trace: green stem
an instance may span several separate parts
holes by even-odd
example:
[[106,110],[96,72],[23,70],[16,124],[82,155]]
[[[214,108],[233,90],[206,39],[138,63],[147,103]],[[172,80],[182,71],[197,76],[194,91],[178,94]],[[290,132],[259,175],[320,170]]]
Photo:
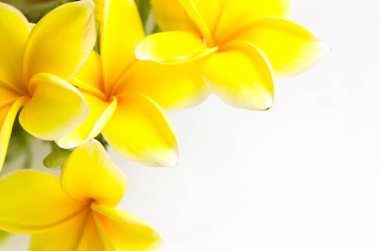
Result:
[[33,159],[33,154],[30,146],[28,145],[25,149],[25,156],[23,168],[26,169],[30,169],[32,167]]

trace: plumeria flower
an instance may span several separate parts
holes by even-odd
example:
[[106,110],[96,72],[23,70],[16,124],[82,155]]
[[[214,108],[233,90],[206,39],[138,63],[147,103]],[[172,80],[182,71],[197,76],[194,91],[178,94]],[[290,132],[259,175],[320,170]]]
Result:
[[100,23],[100,55],[94,51],[85,65],[76,76],[72,79],[72,83],[78,87],[83,94],[90,108],[90,114],[86,121],[68,135],[57,141],[58,145],[64,148],[70,148],[75,147],[93,138],[101,133],[112,147],[121,153],[130,158],[151,166],[171,166],[177,163],[177,142],[170,123],[162,108],[179,108],[194,105],[206,97],[209,91],[202,79],[201,75],[197,73],[196,65],[179,65],[167,66],[150,62],[141,62],[136,59],[134,53],[135,46],[144,36],[143,30],[135,4],[133,0],[107,0],[96,2],[96,16]]
[[63,136],[72,130],[86,118],[88,110],[83,97],[79,91],[67,82],[79,69],[85,62],[94,45],[96,37],[95,24],[93,12],[93,4],[88,1],[80,1],[61,6],[48,14],[37,24],[33,27],[18,10],[4,3],[0,3],[0,150],[0,170],[4,162],[13,124],[19,109],[23,107],[19,117],[20,124],[27,132],[43,140],[55,140]]
[[30,245],[30,251],[50,251],[54,250],[71,251],[139,251],[156,250],[161,241],[160,237],[153,229],[131,214],[115,209],[115,207],[124,196],[126,188],[126,180],[124,175],[118,167],[113,163],[100,143],[94,140],[73,151],[65,163],[60,177],[36,170],[22,170],[11,172],[0,179],[0,229],[12,233],[33,234]]
[[312,66],[325,52],[325,46],[309,31],[287,19],[289,4],[287,0],[172,0],[169,5],[167,0],[151,0],[156,19],[160,27],[168,32],[153,34],[142,41],[136,48],[136,54],[138,59],[159,62],[165,64],[181,63],[198,60],[202,67],[201,72],[215,93],[225,101],[237,107],[250,109],[265,110],[272,106],[274,94],[273,73],[284,75],[296,74]]

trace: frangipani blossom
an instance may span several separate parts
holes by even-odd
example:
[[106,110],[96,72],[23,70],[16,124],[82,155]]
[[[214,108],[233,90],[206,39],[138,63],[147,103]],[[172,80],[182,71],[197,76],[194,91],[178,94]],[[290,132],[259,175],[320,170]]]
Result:
[[170,123],[162,108],[176,108],[194,105],[204,98],[209,92],[194,64],[168,66],[151,62],[141,62],[136,60],[134,53],[135,45],[145,36],[134,0],[107,0],[96,2],[96,11],[100,24],[100,55],[94,51],[85,65],[76,76],[72,79],[72,83],[78,87],[83,94],[90,109],[89,117],[82,125],[68,135],[57,141],[58,145],[64,148],[72,148],[95,137],[100,133],[105,137],[109,144],[119,152],[130,158],[152,166],[170,166],[177,163],[177,142]]
[[35,170],[22,170],[11,172],[0,179],[0,229],[12,233],[33,234],[30,246],[30,251],[51,251],[55,250],[70,251],[138,251],[156,250],[161,241],[160,237],[153,229],[131,214],[118,210],[114,208],[124,196],[126,188],[126,180],[124,175],[118,167],[113,163],[100,143],[94,140],[74,150],[66,162],[62,170],[61,179],[54,175]]
[[25,130],[36,137],[45,140],[55,140],[63,136],[72,130],[86,118],[88,110],[83,97],[79,91],[67,82],[79,69],[85,62],[95,43],[96,35],[92,3],[87,1],[81,1],[61,6],[48,14],[37,24],[33,27],[18,10],[4,3],[0,3],[0,170],[4,162],[13,124],[20,108],[24,106],[19,117],[20,123]]
[[273,74],[288,75],[296,74],[308,68],[318,60],[325,51],[325,47],[314,35],[304,28],[286,19],[289,7],[289,0],[172,0],[169,5],[167,0],[151,0],[156,19],[161,28],[169,31],[151,35],[142,41],[136,48],[136,54],[138,59],[159,62],[165,64],[175,64],[192,61],[199,59],[202,66],[202,74],[216,94],[225,101],[237,107],[250,109],[265,110],[272,106],[274,94]]

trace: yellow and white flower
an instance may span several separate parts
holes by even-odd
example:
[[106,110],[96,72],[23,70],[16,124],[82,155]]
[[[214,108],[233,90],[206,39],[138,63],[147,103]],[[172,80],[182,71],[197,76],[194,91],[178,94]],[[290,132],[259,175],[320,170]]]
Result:
[[63,5],[49,13],[37,24],[32,28],[25,17],[16,9],[4,3],[0,3],[0,150],[0,171],[4,162],[14,121],[21,107],[25,107],[20,112],[19,121],[23,128],[35,137],[45,140],[55,140],[63,136],[72,130],[86,118],[88,111],[84,98],[79,91],[67,82],[79,69],[85,62],[94,45],[96,37],[95,24],[93,12],[93,3],[88,1],[80,1]]
[[290,75],[298,73],[310,67],[325,53],[325,46],[309,31],[297,24],[287,19],[289,6],[289,0],[172,0],[169,5],[167,0],[151,0],[156,19],[159,25],[165,32],[154,34],[146,38],[136,47],[136,57],[142,60],[158,62],[165,64],[178,64],[198,60],[202,67],[200,71],[215,93],[225,101],[237,107],[250,109],[265,110],[272,106],[274,95],[274,73],[282,75]]
[[96,8],[97,18],[100,24],[100,54],[93,52],[85,65],[77,75],[72,79],[72,83],[79,88],[83,94],[90,109],[89,117],[77,128],[69,134],[57,141],[58,145],[64,148],[73,148],[90,140],[100,133],[104,136],[110,145],[119,152],[130,158],[151,166],[171,166],[176,164],[178,148],[176,139],[171,124],[162,108],[169,109],[187,107],[198,103],[210,92],[197,72],[195,64],[169,66],[151,62],[142,62],[135,59],[134,51],[136,44],[144,38],[144,32],[139,18],[137,9],[133,0],[106,0],[104,1],[96,1]]
[[124,196],[126,189],[126,180],[122,171],[113,163],[100,143],[94,140],[73,151],[63,167],[61,177],[35,170],[22,170],[11,172],[0,179],[0,229],[12,233],[33,234],[30,245],[30,251],[50,251],[54,250],[71,251],[147,251],[156,250],[161,242],[159,235],[150,227],[131,214],[115,209],[115,207]]

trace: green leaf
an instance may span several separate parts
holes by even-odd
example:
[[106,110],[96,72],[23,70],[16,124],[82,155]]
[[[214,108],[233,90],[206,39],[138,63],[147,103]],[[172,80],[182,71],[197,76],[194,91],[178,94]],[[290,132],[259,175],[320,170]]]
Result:
[[4,244],[5,241],[9,238],[11,234],[3,231],[0,231],[0,245]]
[[135,0],[137,6],[139,11],[141,20],[144,26],[145,26],[148,20],[150,14],[151,8],[150,1],[148,0]]
[[31,136],[23,130],[17,119],[16,118],[12,131],[12,133],[7,153],[6,160],[6,164],[21,157],[28,158],[31,153],[31,143],[33,139],[33,137]]
[[[62,167],[64,163],[69,156],[71,154],[72,150],[63,149],[59,147],[56,143],[52,142],[51,143],[51,153],[48,154],[43,161],[44,166],[47,168],[55,168]],[[103,148],[107,149],[109,145],[102,135],[101,134],[96,137],[96,139],[105,147]]]
[[142,21],[146,35],[149,35],[155,33],[158,29],[158,27],[155,21],[153,14],[152,8],[150,2],[150,0],[135,0],[137,6],[139,11],[141,21]]
[[52,148],[52,152],[48,155],[47,156],[43,161],[44,166],[48,168],[57,168],[63,166],[64,163],[68,156],[70,155],[71,151],[69,150],[63,149],[54,143],[51,143]]
[[96,137],[94,138],[101,143],[106,150],[108,149],[109,145],[105,138],[104,138],[102,134],[100,134]]
[[62,4],[63,4],[74,1],[76,0],[3,0],[0,2],[4,2],[12,5],[21,10],[31,22],[35,23],[38,21],[46,14],[50,11]]

